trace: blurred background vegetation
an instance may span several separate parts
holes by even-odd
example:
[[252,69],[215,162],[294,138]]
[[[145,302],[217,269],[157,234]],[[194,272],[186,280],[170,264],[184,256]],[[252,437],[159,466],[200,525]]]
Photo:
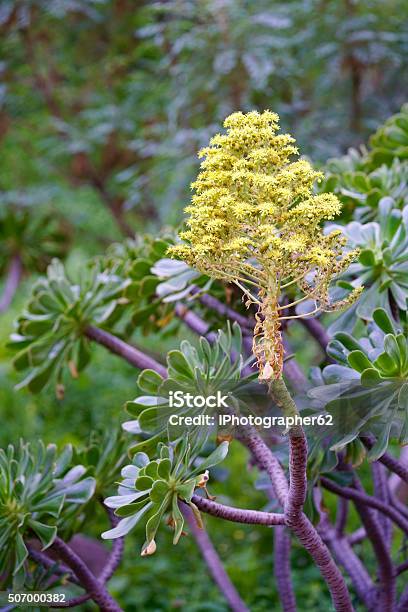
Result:
[[[280,113],[283,128],[296,135],[301,152],[323,167],[330,158],[362,145],[381,122],[398,110],[406,98],[408,75],[403,65],[408,52],[408,4],[402,0],[288,0],[284,2],[261,0],[173,0],[152,2],[133,0],[1,0],[0,9],[0,219],[11,206],[37,219],[60,218],[64,235],[71,244],[67,259],[68,269],[79,269],[89,257],[103,253],[111,241],[180,224],[189,196],[189,185],[198,167],[196,152],[221,127],[224,117],[235,110],[270,109]],[[62,401],[46,391],[36,396],[13,389],[18,377],[13,373],[7,340],[44,260],[27,268],[11,308],[1,315],[0,386],[1,445],[23,438],[57,442],[85,443],[91,430],[115,427],[123,419],[122,404],[135,396],[136,372],[129,366],[99,347],[87,372],[69,385]],[[161,610],[210,611],[227,610],[189,539],[175,552],[168,537],[161,545],[161,554],[147,560],[139,558],[136,534],[128,539],[125,560],[110,585],[125,610]],[[272,573],[272,532],[209,520],[212,537],[226,566],[252,611],[279,609]],[[234,447],[214,486],[222,500],[233,500],[234,505],[259,508],[267,503],[262,491],[252,492],[256,475],[243,469],[247,459],[242,449]],[[294,545],[295,588],[304,610],[326,610],[331,608],[316,571],[305,553]],[[17,239],[2,228],[0,250],[0,269],[7,268],[4,245]],[[178,345],[176,336],[162,344],[154,339],[154,351]],[[302,351],[303,361],[319,359],[314,346]],[[44,237],[37,229],[30,237],[35,248]],[[92,535],[99,537],[103,521],[92,525]],[[139,341],[153,346],[151,337]]]

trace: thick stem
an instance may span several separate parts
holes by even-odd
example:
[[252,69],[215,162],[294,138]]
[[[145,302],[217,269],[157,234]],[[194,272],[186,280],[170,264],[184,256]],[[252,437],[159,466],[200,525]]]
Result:
[[[317,531],[303,512],[303,505],[306,498],[307,488],[306,468],[307,464],[307,444],[305,435],[301,427],[293,427],[289,433],[289,446],[290,450],[289,465],[289,489],[284,505],[286,523],[292,530],[309,553],[318,567],[328,586],[336,610],[347,611],[353,610],[348,590],[343,577],[332,557],[328,548],[321,538]],[[271,395],[286,416],[298,416],[297,408],[287,389],[283,379],[271,381],[270,388]]]
[[288,523],[304,547],[310,554],[325,580],[329,588],[335,609],[339,611],[346,611],[351,612],[353,608],[345,581],[339,569],[333,559],[328,548],[324,543],[315,528],[304,514],[300,514],[295,523]]
[[266,512],[232,507],[217,503],[197,495],[193,495],[192,501],[200,510],[213,516],[234,522],[248,524],[255,524],[267,526],[280,525],[284,525],[285,521],[284,515],[279,513],[270,513]]
[[180,508],[189,526],[190,530],[193,535],[205,561],[208,569],[212,577],[225,597],[230,607],[233,612],[249,612],[249,611],[229,577],[222,564],[214,547],[205,530],[199,527],[191,510],[188,505],[181,502]]
[[[119,565],[123,555],[124,547],[124,536],[114,540],[107,562],[100,573],[97,577],[98,581],[105,585],[109,580]],[[55,560],[49,558],[46,554],[29,547],[29,554],[39,564],[48,569],[52,568],[55,575],[65,575],[71,583],[78,584],[79,582],[75,574],[67,567],[58,563],[57,567]],[[48,604],[52,608],[56,608],[63,607],[68,608],[78,606],[90,599],[91,595],[87,593],[68,600],[62,603]],[[114,514],[112,510],[106,508],[112,527],[116,526],[119,520]]]
[[54,603],[50,603],[48,604],[49,608],[73,608],[83,604],[84,603],[90,599],[90,595],[88,594],[85,594],[72,598],[69,599],[64,602]]
[[82,560],[62,539],[56,536],[51,548],[66,565],[72,569],[81,585],[95,602],[99,607],[102,612],[121,612],[121,609],[108,592],[103,584],[95,577]]
[[354,552],[346,538],[339,534],[337,526],[334,528],[330,522],[328,514],[324,507],[322,494],[320,488],[314,487],[314,501],[320,517],[320,521],[318,525],[318,530],[323,540],[329,547],[338,563],[342,566],[351,579],[354,588],[361,601],[370,609],[375,596],[376,588],[363,564]]
[[280,600],[284,612],[296,612],[296,600],[291,577],[290,554],[291,545],[290,536],[287,530],[284,526],[277,526],[274,530],[274,572]]
[[85,330],[85,335],[90,339],[107,348],[112,352],[123,358],[132,365],[140,369],[153,369],[163,377],[167,377],[167,371],[165,367],[154,359],[135,347],[126,343],[109,332],[93,326],[88,326]]
[[11,259],[6,278],[3,293],[0,300],[0,313],[5,312],[9,307],[12,301],[18,287],[21,281],[22,276],[23,272],[23,268],[22,263],[20,257],[16,254]]

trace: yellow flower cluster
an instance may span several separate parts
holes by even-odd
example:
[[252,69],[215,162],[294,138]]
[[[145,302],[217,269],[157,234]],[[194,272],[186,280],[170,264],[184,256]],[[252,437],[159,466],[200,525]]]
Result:
[[[260,306],[260,322],[264,317],[261,313],[266,309],[270,318],[271,303],[279,320],[278,300],[282,287],[296,282],[305,294],[315,300],[318,309],[326,310],[333,309],[328,297],[328,288],[332,279],[348,266],[354,254],[343,257],[344,239],[339,232],[323,234],[321,222],[333,219],[340,211],[341,205],[336,196],[328,193],[315,195],[313,189],[314,181],[322,179],[322,174],[314,170],[310,163],[304,160],[290,161],[298,152],[291,135],[278,133],[279,115],[269,111],[261,113],[254,111],[246,114],[237,111],[225,120],[226,133],[212,137],[209,146],[200,151],[199,156],[203,159],[197,180],[192,185],[194,193],[191,204],[185,209],[188,214],[187,230],[179,234],[184,243],[171,248],[171,255],[184,260],[199,270],[214,277],[235,282],[241,286],[249,298]],[[281,359],[276,360],[276,346],[271,348],[274,358],[267,354],[268,339],[262,336],[264,330],[260,329],[262,355],[257,354],[262,374],[267,362],[272,363],[271,367],[276,377],[279,373]],[[250,289],[251,285],[256,287],[257,298]],[[354,293],[348,301],[356,298]]]

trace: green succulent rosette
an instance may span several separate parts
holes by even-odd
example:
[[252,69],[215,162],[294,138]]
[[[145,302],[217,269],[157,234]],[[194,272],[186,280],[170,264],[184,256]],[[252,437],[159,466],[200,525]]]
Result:
[[87,470],[83,465],[72,465],[72,447],[68,444],[59,455],[55,445],[44,446],[41,442],[36,446],[22,442],[16,447],[10,445],[5,449],[0,450],[0,574],[5,577],[9,576],[10,585],[19,574],[24,573],[24,565],[28,555],[26,540],[34,537],[40,540],[43,551],[53,543],[58,529],[64,529],[65,520],[69,522],[76,511],[75,506],[86,504],[95,492],[95,479],[87,474]]
[[151,460],[146,453],[135,453],[131,464],[122,469],[123,480],[119,487],[117,496],[108,497],[104,502],[108,507],[114,509],[116,516],[121,517],[118,525],[102,534],[103,539],[113,539],[125,536],[144,518],[146,522],[146,540],[142,548],[142,556],[153,554],[156,550],[155,536],[165,514],[169,514],[167,523],[174,529],[173,543],[177,544],[183,531],[184,519],[178,501],[188,504],[193,511],[197,521],[201,525],[200,513],[192,501],[194,491],[198,488],[205,487],[209,476],[208,469],[224,460],[228,451],[228,442],[224,441],[206,458],[197,463],[197,455],[193,452],[188,437],[172,445],[158,444],[156,458]]
[[351,331],[359,317],[370,321],[373,310],[377,307],[383,307],[390,315],[395,308],[405,310],[408,296],[408,206],[400,210],[396,208],[393,200],[385,197],[379,204],[378,215],[378,221],[363,224],[358,222],[352,222],[343,228],[343,232],[348,240],[349,247],[360,251],[358,261],[350,265],[338,284],[348,292],[350,288],[365,287],[361,297],[346,311],[339,316],[329,329],[330,334],[342,330]]
[[[242,340],[241,329],[236,322],[225,331],[219,330],[214,343],[210,344],[207,339],[201,337],[198,346],[193,346],[189,341],[183,341],[180,346],[180,350],[171,350],[167,356],[167,369],[168,375],[165,379],[152,370],[144,370],[138,377],[138,387],[144,394],[126,403],[126,410],[135,419],[125,422],[122,426],[125,430],[143,438],[130,448],[130,454],[142,451],[151,452],[159,442],[168,437],[173,440],[185,435],[186,427],[170,427],[169,417],[174,414],[193,417],[199,415],[215,416],[220,412],[219,408],[212,406],[193,406],[184,400],[182,405],[175,407],[170,398],[178,392],[184,397],[201,397],[206,398],[221,392],[231,398],[231,407],[236,407],[240,397],[245,395],[245,391],[257,376],[249,371],[249,365],[253,359],[245,362],[241,355]],[[203,445],[212,431],[217,430],[213,425],[200,425],[189,427],[190,442],[194,447]],[[256,383],[256,387],[262,387]]]
[[[378,440],[368,453],[369,460],[376,460],[385,452],[392,438],[403,445],[408,443],[408,333],[406,325],[397,325],[384,309],[378,308],[372,314],[373,321],[369,326],[368,335],[357,340],[351,335],[345,332],[337,332],[328,347],[328,353],[337,363],[326,366],[322,372],[314,370],[313,378],[314,388],[309,391],[309,397],[314,401],[314,405],[333,417],[333,429],[330,439],[331,450],[345,449],[348,444],[356,441],[361,434],[374,434]],[[357,453],[362,451],[360,442],[355,449]]]

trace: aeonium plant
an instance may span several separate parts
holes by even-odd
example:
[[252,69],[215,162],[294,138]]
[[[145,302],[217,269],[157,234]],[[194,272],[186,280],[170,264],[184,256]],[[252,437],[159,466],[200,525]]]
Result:
[[[361,292],[361,288],[353,289],[348,296],[338,303],[333,303],[329,295],[330,282],[347,268],[355,256],[355,252],[344,253],[345,239],[339,230],[324,234],[321,222],[335,218],[342,206],[334,194],[313,195],[313,184],[323,176],[304,160],[290,161],[297,152],[293,138],[287,134],[278,134],[278,115],[269,111],[259,113],[254,111],[247,114],[234,113],[223,122],[228,133],[213,137],[209,146],[199,153],[204,158],[198,178],[192,185],[195,192],[191,205],[186,208],[188,215],[187,230],[180,234],[183,243],[170,248],[169,253],[213,277],[233,282],[242,289],[248,305],[255,304],[258,310],[253,346],[253,351],[258,363],[260,380],[268,381],[281,378],[283,365],[283,347],[280,328],[282,320],[290,318],[287,309],[306,300],[313,300],[314,306],[308,315],[345,307],[354,301]],[[302,295],[291,304],[279,305],[279,299],[284,289],[297,285]]]
[[121,315],[121,305],[123,301],[123,292],[129,281],[119,276],[112,270],[105,272],[96,263],[84,271],[80,278],[72,279],[59,260],[54,259],[47,269],[47,276],[41,279],[35,284],[29,304],[17,321],[15,332],[11,337],[11,347],[19,351],[14,360],[14,367],[19,371],[29,371],[28,375],[18,384],[17,388],[27,387],[30,391],[37,393],[51,381],[56,383],[56,397],[62,397],[64,392],[63,377],[66,368],[75,379],[90,361],[90,341],[86,334],[86,330],[91,324],[106,325]]
[[165,514],[169,514],[167,522],[174,530],[173,544],[177,544],[183,531],[184,519],[178,501],[184,502],[190,506],[199,526],[203,527],[199,511],[192,499],[194,492],[197,488],[205,488],[209,478],[209,468],[219,463],[226,457],[228,450],[228,441],[223,441],[203,462],[197,462],[197,455],[193,452],[187,436],[173,444],[158,443],[156,458],[151,460],[146,453],[135,453],[131,464],[122,469],[123,480],[119,487],[117,496],[108,497],[104,502],[108,507],[115,509],[115,515],[121,518],[117,526],[102,534],[103,539],[114,539],[126,535],[147,513],[146,532],[146,539],[141,552],[142,556],[154,554],[156,550],[156,533]]
[[59,455],[55,445],[45,446],[40,442],[36,447],[22,441],[19,446],[9,445],[6,450],[0,449],[0,573],[4,585],[13,583],[19,573],[24,572],[24,565],[28,556],[27,539],[35,537],[39,539],[44,550],[51,546],[57,534],[57,528],[64,528],[62,518],[67,512],[72,517],[68,509],[74,505],[85,504],[93,495],[95,488],[95,479],[86,475],[86,468],[80,465],[72,466],[72,448],[68,444]]
[[[130,447],[129,452],[130,456],[143,450],[148,453],[154,450],[158,443],[168,436],[170,440],[176,440],[185,434],[185,427],[172,427],[169,423],[169,417],[176,412],[178,416],[207,415],[212,418],[221,410],[213,404],[195,407],[184,400],[189,394],[192,398],[199,396],[205,399],[221,391],[230,400],[228,405],[237,404],[233,400],[242,395],[254,376],[242,358],[242,337],[240,327],[235,323],[232,327],[228,326],[227,331],[219,331],[213,344],[210,344],[206,338],[201,337],[198,345],[194,346],[186,340],[182,341],[180,350],[171,350],[167,356],[167,376],[163,377],[153,370],[144,370],[138,377],[138,387],[143,394],[126,403],[126,411],[136,419],[122,423],[123,429],[130,433],[142,434],[143,438]],[[192,448],[200,450],[216,427],[211,425],[206,426],[201,423],[188,429]],[[178,394],[182,397],[181,401],[176,407],[171,399]]]
[[408,297],[408,284],[407,280],[408,264],[407,250],[408,246],[408,207],[399,210],[392,198],[383,198],[378,204],[377,220],[364,224],[354,221],[342,228],[350,248],[360,250],[357,261],[351,264],[341,277],[339,283],[347,292],[352,288],[364,287],[365,291],[360,298],[349,310],[339,316],[329,329],[331,333],[342,330],[352,331],[358,318],[371,320],[373,310],[379,306],[387,310],[390,315],[398,309],[405,311]]
[[387,449],[391,433],[403,445],[408,442],[408,336],[407,329],[393,321],[384,309],[378,308],[372,314],[373,321],[369,326],[367,336],[357,340],[347,332],[337,332],[328,347],[328,353],[337,363],[325,367],[320,375],[315,371],[313,381],[316,386],[308,394],[333,417],[333,431],[331,439],[332,450],[341,450],[364,434],[375,433],[377,440],[368,453],[369,460],[373,461],[382,456]]

